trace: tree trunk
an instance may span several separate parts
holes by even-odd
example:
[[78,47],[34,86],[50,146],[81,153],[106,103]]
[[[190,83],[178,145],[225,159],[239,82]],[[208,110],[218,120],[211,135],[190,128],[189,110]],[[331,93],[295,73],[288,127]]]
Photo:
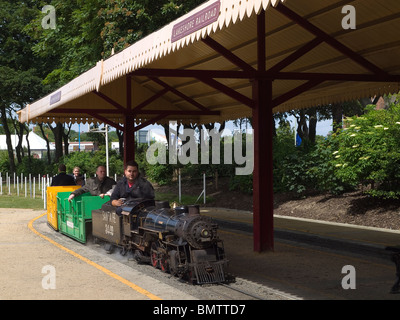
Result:
[[119,143],[119,154],[123,156],[124,154],[124,138],[123,134],[124,135],[123,131],[121,131],[117,129],[116,132],[118,137]]
[[43,123],[40,123],[39,126],[44,139],[45,139],[47,147],[47,160],[49,165],[51,164],[51,160],[50,147],[49,141],[46,135],[45,134],[43,127]]
[[164,129],[165,135],[167,142],[167,148],[169,151],[169,141],[170,143],[169,139],[170,133],[169,123],[165,124],[161,124]]
[[307,125],[306,116],[304,110],[300,110],[299,114],[299,118],[297,120],[298,125],[297,132],[302,140],[308,139],[309,137],[309,130]]
[[27,148],[28,154],[28,161],[31,162],[31,152],[29,139],[28,139],[30,131],[29,133],[29,129],[28,128],[26,135]]
[[[213,166],[212,164],[211,167],[213,171],[214,180],[215,190],[217,190],[219,189],[218,184],[218,165]],[[204,124],[204,127],[208,130],[215,130],[215,124],[210,123],[208,124]],[[226,121],[224,121],[218,130],[218,134],[220,134],[224,130],[226,125]],[[215,137],[211,136],[210,137],[209,145],[211,149],[212,147],[212,139]],[[212,157],[212,153],[210,150],[209,156]]]
[[332,110],[333,128],[333,132],[335,132],[339,129],[342,129],[343,108],[341,104],[332,104]]
[[1,119],[5,133],[6,137],[6,141],[9,159],[10,168],[10,172],[12,173],[16,172],[16,168],[15,164],[13,148],[11,138],[11,134],[8,125],[7,121],[6,108],[2,106],[0,110],[1,110]]
[[22,160],[24,157],[25,156],[22,144],[23,144],[23,137],[25,128],[24,124],[20,123],[18,123],[18,124],[14,122],[15,131],[17,136],[18,136],[18,142],[16,146],[15,147],[18,163],[22,163]]
[[64,143],[64,154],[67,155],[69,154],[69,144],[68,140],[70,133],[72,125],[72,123],[66,127],[68,127],[68,130],[66,134],[64,129],[62,132],[61,132]]
[[308,110],[309,122],[309,138],[310,142],[315,143],[316,136],[317,118],[317,112],[316,108],[311,108]]
[[62,144],[63,138],[63,133],[62,135],[63,129],[63,124],[59,123],[58,122],[55,128],[54,128],[50,126],[51,129],[54,135],[55,141],[55,160],[54,158],[55,163],[58,163],[60,158],[63,156],[63,142]]

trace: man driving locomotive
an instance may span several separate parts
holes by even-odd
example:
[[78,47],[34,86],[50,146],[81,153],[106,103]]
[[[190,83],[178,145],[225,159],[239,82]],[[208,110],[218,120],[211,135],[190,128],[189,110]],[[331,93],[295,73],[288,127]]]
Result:
[[125,165],[124,176],[116,185],[110,198],[112,206],[119,207],[123,205],[124,201],[128,201],[133,198],[154,199],[154,189],[150,182],[148,181],[140,175],[137,162],[133,161],[128,161]]

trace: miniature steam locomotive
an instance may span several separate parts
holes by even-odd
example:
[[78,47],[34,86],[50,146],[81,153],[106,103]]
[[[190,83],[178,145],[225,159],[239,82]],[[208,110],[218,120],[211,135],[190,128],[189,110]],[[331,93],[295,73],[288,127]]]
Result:
[[200,284],[225,282],[233,278],[226,273],[228,261],[225,257],[223,243],[218,237],[217,231],[218,225],[212,222],[210,218],[200,215],[198,205],[171,208],[168,202],[150,200],[136,199],[126,203],[117,211],[108,203],[103,204],[100,210],[92,210],[92,234],[94,238],[120,248],[123,255],[131,251],[137,261],[143,263],[150,263],[154,267],[190,282]]

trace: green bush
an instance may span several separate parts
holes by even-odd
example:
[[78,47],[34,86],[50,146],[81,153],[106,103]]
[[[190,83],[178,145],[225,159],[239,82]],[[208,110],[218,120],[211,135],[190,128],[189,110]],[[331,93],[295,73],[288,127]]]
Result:
[[146,173],[146,177],[153,182],[155,182],[160,185],[164,185],[168,184],[172,181],[173,175],[173,165],[165,164],[156,164],[152,165],[148,165],[147,168]]
[[[85,174],[89,177],[93,177],[95,173],[98,166],[102,165],[106,166],[106,154],[105,147],[101,147],[100,150],[93,152],[74,152],[60,159],[59,163],[64,163],[67,169],[67,173],[72,173],[73,168],[76,166],[80,167],[81,171],[81,174]],[[109,150],[109,176],[113,177],[115,173],[118,175],[122,175],[124,171],[123,165],[123,161],[119,155],[113,150]],[[58,163],[54,165],[56,172],[57,172]]]
[[[215,177],[217,172],[219,177],[226,176],[231,176],[234,172],[236,165],[228,164],[224,164],[224,152],[223,139],[221,139],[220,164],[211,164],[211,144],[210,147],[210,164],[201,164],[201,150],[199,146],[198,159],[198,164],[189,163],[183,166],[178,160],[176,164],[169,164],[169,154],[167,149],[166,152],[166,158],[167,164],[161,164],[157,163],[153,164],[147,163],[146,154],[148,147],[146,144],[138,144],[136,151],[135,158],[139,165],[141,173],[143,174],[153,182],[163,185],[171,183],[175,173],[180,168],[181,175],[186,179],[198,179],[202,178],[204,172],[209,177]],[[158,152],[154,155],[157,156]]]
[[284,126],[277,129],[277,134],[274,139],[274,143],[273,156],[274,154],[273,166],[274,192],[291,192],[301,196],[308,190],[328,192],[339,194],[345,191],[351,190],[351,185],[335,176],[335,168],[331,163],[332,145],[333,141],[325,139],[318,139],[316,144],[308,143],[304,143],[299,147],[294,146],[294,131],[287,126]]
[[240,191],[248,194],[252,194],[253,192],[253,174],[249,175],[235,175],[231,177],[229,186],[229,190],[234,191]]
[[22,172],[25,175],[31,174],[34,175],[47,173],[47,170],[49,170],[49,167],[48,167],[46,162],[40,159],[36,159],[32,157],[24,157],[21,163],[17,165],[16,172],[19,176]]
[[10,165],[8,156],[8,152],[6,151],[0,151],[0,172],[5,172],[9,171]]
[[[115,150],[110,150],[109,148],[109,174],[112,178],[115,174],[119,175],[123,175],[124,171],[124,166],[123,161],[120,156],[119,156]],[[97,167],[101,165],[106,166],[106,151],[105,146],[101,146],[99,150],[94,153],[91,159],[91,167],[88,173],[93,176],[95,172]]]
[[146,160],[146,152],[148,148],[148,144],[144,144],[140,143],[142,144],[137,144],[135,155],[135,161],[138,163],[139,167],[139,171],[140,171],[142,175],[146,176],[147,168],[148,164],[149,165]]
[[376,197],[396,199],[400,198],[400,106],[398,105],[391,105],[387,110],[375,110],[375,106],[368,106],[368,112],[364,115],[359,117],[355,116],[345,120],[345,129],[332,135],[329,140],[331,147],[331,155],[329,161],[330,165],[335,168],[335,176],[342,181],[355,186],[359,185],[368,186],[366,192]]
[[313,186],[307,175],[307,171],[311,165],[309,157],[309,146],[296,147],[294,144],[294,131],[289,128],[291,127],[285,124],[277,128],[277,133],[274,138],[273,149],[273,174],[274,192],[294,192],[300,194],[310,187]]
[[[77,166],[80,168],[81,174],[86,174],[91,176],[95,171],[96,169],[93,168],[92,160],[93,154],[90,152],[73,152],[65,156],[61,159],[60,159],[59,163],[63,163],[65,164],[67,169],[67,173],[72,173],[73,168]],[[58,164],[56,164],[57,168]]]
[[341,194],[345,192],[354,190],[356,186],[348,181],[338,178],[335,173],[336,169],[331,162],[332,151],[331,140],[329,139],[325,139],[318,142],[313,149],[309,156],[310,165],[307,170],[306,174],[309,180],[312,184],[314,190],[325,192],[329,192],[333,194]]
[[[136,149],[135,157],[135,161],[138,163],[141,174],[148,178],[151,182],[156,183],[160,185],[164,185],[168,184],[172,181],[173,177],[174,170],[177,165],[154,163],[156,164],[149,164],[146,158],[146,153],[149,147],[145,144],[139,144]],[[166,151],[166,160],[168,163],[168,151]]]

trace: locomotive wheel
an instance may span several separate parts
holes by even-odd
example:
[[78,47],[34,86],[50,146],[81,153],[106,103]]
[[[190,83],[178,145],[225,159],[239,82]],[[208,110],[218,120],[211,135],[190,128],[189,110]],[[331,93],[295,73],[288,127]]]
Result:
[[195,285],[197,282],[194,275],[195,274],[193,270],[189,270],[185,275],[183,278],[188,284]]
[[162,257],[161,258],[159,262],[161,270],[166,273],[168,273],[170,270],[169,264],[169,260],[164,254],[160,256]]
[[170,274],[174,276],[177,276],[178,274],[178,252],[175,250],[171,250],[169,253],[170,260],[169,263]]
[[158,244],[155,242],[153,242],[151,246],[151,252],[150,256],[151,260],[151,264],[154,268],[158,268],[160,266],[159,261]]

